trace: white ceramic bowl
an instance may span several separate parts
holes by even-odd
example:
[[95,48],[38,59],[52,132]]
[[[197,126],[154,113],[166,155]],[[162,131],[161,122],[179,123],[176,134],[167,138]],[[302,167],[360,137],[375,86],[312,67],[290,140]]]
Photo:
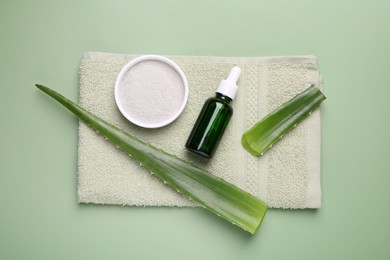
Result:
[[[183,111],[188,99],[188,85],[187,80],[183,72],[177,64],[171,60],[165,57],[157,55],[143,55],[132,60],[123,67],[118,76],[115,83],[115,101],[120,111],[124,117],[132,123],[145,128],[157,128],[165,126],[173,122]],[[153,70],[161,70],[161,66],[158,62],[164,62],[163,66],[168,65],[172,70],[168,73],[176,72],[178,76],[172,74],[169,79],[175,80],[174,85],[179,87],[177,88],[169,90],[172,95],[169,96],[170,100],[161,100],[169,94],[165,93],[155,93],[150,89],[153,85],[149,83],[153,81]],[[145,105],[141,104],[143,111],[139,110],[140,105],[131,107],[124,96],[131,94],[131,98],[135,104],[138,100],[137,94],[140,101],[145,91],[152,94],[149,98],[153,99],[148,101],[150,104],[144,101]],[[148,64],[156,64],[154,65],[149,65],[146,75],[144,75],[133,68],[137,65],[147,61],[156,61]],[[153,106],[158,103],[154,102],[160,102],[158,107],[160,112],[164,110],[164,103],[170,111],[166,116],[161,116],[157,119],[154,113],[159,111],[153,111]],[[132,78],[136,78],[137,84],[134,84],[125,78],[129,72],[135,74]],[[174,111],[171,111],[173,107],[168,107],[173,101],[177,105]],[[142,81],[147,82],[144,87]],[[156,84],[158,84],[157,77],[156,75]],[[177,100],[179,95],[181,99],[182,100]],[[126,93],[126,91],[133,91],[130,93]],[[159,88],[156,87],[156,91],[159,91]],[[158,64],[160,68],[156,68]],[[142,116],[138,115],[142,112]],[[182,81],[179,84],[178,80]],[[132,88],[139,88],[137,89],[130,89]],[[160,88],[160,91],[164,90]]]

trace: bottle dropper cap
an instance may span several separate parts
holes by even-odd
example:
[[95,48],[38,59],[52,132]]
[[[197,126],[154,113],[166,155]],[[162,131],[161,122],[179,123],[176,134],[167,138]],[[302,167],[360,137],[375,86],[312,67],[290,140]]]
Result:
[[216,91],[216,92],[226,96],[232,99],[232,100],[235,98],[236,94],[238,88],[237,83],[241,71],[239,67],[236,66],[232,68],[226,80],[222,80],[219,86]]

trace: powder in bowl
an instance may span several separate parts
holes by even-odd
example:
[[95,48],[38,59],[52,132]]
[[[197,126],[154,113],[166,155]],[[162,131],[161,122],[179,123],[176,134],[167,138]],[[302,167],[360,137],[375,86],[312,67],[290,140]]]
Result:
[[174,62],[164,57],[156,55],[146,55],[134,59],[123,68],[118,77],[115,86],[115,98],[119,109],[124,116],[131,122],[137,125],[148,128],[155,128],[164,126],[174,121],[182,112],[187,101],[188,95],[188,84],[183,72]]

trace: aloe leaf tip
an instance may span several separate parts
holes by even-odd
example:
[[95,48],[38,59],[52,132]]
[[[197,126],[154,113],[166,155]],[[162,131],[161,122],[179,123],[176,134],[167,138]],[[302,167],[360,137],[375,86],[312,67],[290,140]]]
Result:
[[244,133],[241,140],[243,147],[251,154],[255,156],[261,156],[289,131],[313,112],[326,98],[324,94],[314,85],[312,85],[284,104],[266,116]]

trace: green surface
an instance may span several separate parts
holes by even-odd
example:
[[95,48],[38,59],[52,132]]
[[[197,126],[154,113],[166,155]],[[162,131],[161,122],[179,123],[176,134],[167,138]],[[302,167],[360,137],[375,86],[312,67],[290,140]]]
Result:
[[[390,92],[390,29],[390,1],[230,1],[132,1],[128,0],[86,1],[32,1],[0,0],[0,72],[2,83],[0,95],[1,140],[0,155],[0,259],[265,259],[390,259],[390,175],[389,146],[390,120],[388,115]],[[326,101],[321,108],[323,113],[322,136],[322,172],[323,206],[320,210],[269,210],[259,233],[251,237],[244,232],[200,209],[156,208],[139,208],[112,206],[77,205],[77,120],[68,112],[50,100],[34,87],[35,83],[47,84],[75,101],[78,97],[78,67],[83,51],[99,51],[119,53],[146,53],[188,55],[255,56],[315,54],[319,59],[319,68],[324,77]]]

